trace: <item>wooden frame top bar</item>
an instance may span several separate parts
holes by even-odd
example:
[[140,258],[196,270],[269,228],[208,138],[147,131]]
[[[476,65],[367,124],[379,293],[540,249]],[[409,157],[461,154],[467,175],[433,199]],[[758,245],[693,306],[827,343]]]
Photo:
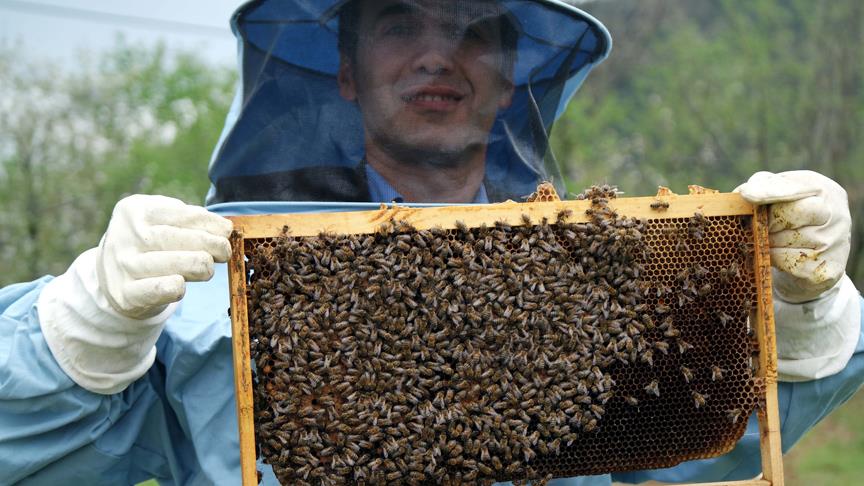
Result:
[[[404,221],[421,230],[437,227],[453,229],[456,221],[461,221],[470,228],[499,221],[515,226],[523,224],[520,215],[527,214],[535,223],[547,217],[552,222],[561,210],[573,211],[568,221],[574,222],[589,221],[585,212],[592,204],[588,200],[523,203],[510,201],[494,204],[413,208],[408,206],[382,204],[379,210],[353,212],[348,219],[345,213],[301,213],[270,215],[233,216],[228,218],[234,222],[235,229],[248,239],[273,237],[281,234],[284,226],[289,224],[289,236],[316,236],[322,232],[337,234],[372,234],[383,224],[395,221]],[[753,206],[737,194],[731,193],[623,198],[609,200],[609,206],[623,216],[647,219],[689,218],[698,212],[705,216],[753,215]],[[665,209],[653,209],[651,205],[658,202],[668,203],[669,207]]]

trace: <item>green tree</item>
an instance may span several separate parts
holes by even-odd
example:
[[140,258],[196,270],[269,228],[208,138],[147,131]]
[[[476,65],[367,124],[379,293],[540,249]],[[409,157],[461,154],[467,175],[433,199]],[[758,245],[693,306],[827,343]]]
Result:
[[616,39],[612,56],[578,94],[554,130],[553,148],[571,185],[583,186],[595,182],[613,182],[631,195],[651,195],[661,184],[683,193],[689,183],[730,191],[757,170],[813,169],[841,182],[848,192],[853,213],[853,249],[848,270],[860,288],[864,283],[864,127],[864,67],[858,47],[864,44],[864,4],[855,0],[837,0],[820,9],[810,0],[740,2],[728,0],[693,2],[681,0],[621,0],[588,4],[588,10],[606,22]]
[[211,68],[191,54],[169,55],[164,47],[146,48],[123,44],[92,63],[83,58],[81,68],[73,72],[63,72],[55,67],[26,62],[11,49],[0,50],[0,204],[5,209],[0,216],[0,285],[34,278],[45,273],[60,274],[82,250],[96,245],[117,200],[130,193],[156,193],[175,197],[200,205],[209,184],[205,176],[210,153],[219,135],[232,95],[235,78],[231,70]]

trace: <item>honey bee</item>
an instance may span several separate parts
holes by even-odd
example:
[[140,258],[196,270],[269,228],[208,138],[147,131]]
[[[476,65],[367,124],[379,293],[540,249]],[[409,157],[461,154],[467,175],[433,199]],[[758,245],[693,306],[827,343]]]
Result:
[[385,477],[388,482],[393,482],[401,478],[403,474],[399,471],[394,471],[389,473],[388,472],[385,476]]
[[696,391],[692,391],[692,397],[694,401],[695,406],[697,409],[702,407],[706,405],[706,401],[707,395],[704,395],[697,392]]
[[716,310],[715,312],[715,316],[718,320],[720,324],[724,326],[729,322],[733,320],[733,317],[720,310]]
[[613,397],[614,393],[613,391],[607,391],[597,396],[598,400],[600,400],[601,404],[605,404],[607,401]]
[[296,470],[295,473],[297,476],[301,477],[305,480],[307,479],[312,470],[312,467],[308,464],[306,464]]
[[563,209],[559,211],[558,212],[556,216],[556,222],[559,224],[565,223],[567,219],[569,219],[572,215],[572,211],[568,209]]
[[658,397],[660,396],[659,385],[659,381],[655,379],[650,382],[650,383],[643,388],[649,394]]
[[739,268],[737,263],[733,262],[728,268],[720,269],[719,276],[721,283],[726,284],[730,283],[731,280],[736,279],[740,277],[740,273]]
[[669,208],[670,204],[667,202],[660,200],[656,200],[650,204],[651,209],[656,210],[665,210]]
[[643,323],[646,327],[646,329],[650,329],[648,330],[654,329],[655,325],[653,321],[653,320],[649,314],[643,314],[641,317]]
[[648,364],[649,366],[653,367],[654,365],[653,358],[653,354],[651,350],[645,350],[640,356],[640,361],[641,361]]
[[692,371],[688,368],[684,366],[680,366],[680,370],[686,382],[689,383],[693,380],[693,375]]
[[742,417],[742,410],[738,408],[734,408],[736,409],[727,410],[726,415],[728,420],[733,424],[737,424]]
[[691,273],[694,278],[698,279],[702,279],[708,276],[710,272],[706,267],[697,262],[691,268]]
[[722,381],[726,370],[715,365],[711,367],[711,377],[712,381]]
[[679,237],[675,245],[675,251],[678,252],[689,252],[692,250],[691,249],[685,238],[679,235]]
[[693,345],[682,339],[677,339],[676,341],[679,351],[680,354],[683,354],[688,351],[694,349]]
[[750,244],[744,242],[740,242],[735,246],[739,254],[745,261],[750,258],[753,252],[752,247]]

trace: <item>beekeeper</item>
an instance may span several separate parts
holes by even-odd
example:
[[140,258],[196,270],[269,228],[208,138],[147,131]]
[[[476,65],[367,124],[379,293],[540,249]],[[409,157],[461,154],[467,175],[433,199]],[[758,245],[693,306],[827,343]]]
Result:
[[[562,181],[548,147],[547,133],[587,74],[610,53],[611,40],[604,26],[584,12],[557,0],[360,0],[356,2],[257,0],[241,6],[231,21],[239,42],[241,82],[211,165],[207,210],[164,197],[138,195],[119,201],[99,246],[80,255],[63,275],[5,287],[0,293],[0,483],[117,485],[157,478],[163,484],[239,484],[239,454],[232,367],[226,262],[231,223],[217,215],[369,209],[381,202],[426,203],[486,203],[524,196],[543,180]],[[759,172],[738,189],[749,202],[771,205],[771,236],[780,377],[779,399],[784,449],[790,447],[811,427],[855,392],[864,378],[864,343],[861,339],[861,297],[844,271],[850,247],[850,217],[846,194],[838,184],[818,174],[804,171],[775,174]],[[752,417],[746,433],[732,453],[714,459],[690,462],[665,470],[554,480],[552,485],[609,484],[611,480],[717,481],[755,476],[760,470],[758,430]],[[263,484],[276,484],[271,469],[263,465]]]

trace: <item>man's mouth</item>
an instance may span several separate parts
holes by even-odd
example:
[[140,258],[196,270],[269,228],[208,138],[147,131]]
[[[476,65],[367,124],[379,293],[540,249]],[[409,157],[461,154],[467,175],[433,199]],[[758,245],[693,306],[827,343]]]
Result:
[[421,94],[410,95],[406,95],[402,97],[403,101],[410,102],[418,101],[439,102],[443,101],[454,102],[459,102],[462,98],[461,96],[443,95],[430,94],[420,93]]
[[411,90],[405,93],[401,96],[402,100],[407,103],[420,108],[434,110],[447,110],[453,108],[466,97],[459,91],[449,87],[427,86],[422,88]]

